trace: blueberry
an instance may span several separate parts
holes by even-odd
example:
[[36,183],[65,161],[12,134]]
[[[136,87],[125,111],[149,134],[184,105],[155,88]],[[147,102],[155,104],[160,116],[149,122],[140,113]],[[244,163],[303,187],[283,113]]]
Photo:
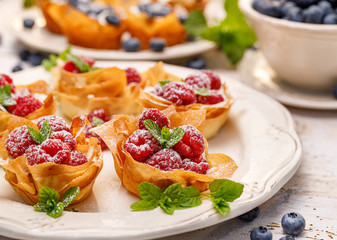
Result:
[[318,0],[290,0],[293,2],[297,5],[302,8],[306,8],[316,3],[317,3]]
[[295,240],[295,238],[291,236],[286,236],[279,239],[280,240]]
[[326,24],[337,24],[337,14],[335,13],[331,13],[327,15],[326,15],[323,20],[323,23]]
[[29,50],[23,50],[19,52],[20,59],[23,61],[27,61],[31,53]]
[[17,72],[23,70],[22,66],[19,64],[17,65],[12,68],[12,72]]
[[181,15],[181,14],[177,16],[181,23],[184,24],[187,19],[188,16],[186,15]]
[[304,17],[304,21],[308,23],[313,23],[317,24],[322,22],[324,15],[323,9],[317,5],[312,5],[303,12]]
[[90,15],[96,16],[100,14],[104,9],[105,8],[100,5],[96,4],[92,4],[91,6],[90,4],[89,10],[88,8],[87,14]]
[[332,93],[335,99],[336,98],[337,100],[337,83],[334,87],[333,85],[332,92]]
[[246,222],[249,222],[253,220],[258,216],[260,211],[259,208],[260,207],[257,207],[239,216],[239,220],[240,219]]
[[282,5],[281,10],[283,16],[287,15],[288,11],[294,7],[296,7],[296,6],[294,2],[286,2]]
[[162,52],[166,45],[166,43],[165,39],[159,38],[152,38],[150,41],[150,46],[151,50],[155,51],[156,52]]
[[146,8],[145,11],[149,17],[160,17],[165,16],[171,13],[171,9],[170,6],[164,4],[158,3],[151,3],[153,4],[149,4]]
[[29,55],[28,59],[29,63],[33,66],[36,66],[41,65],[42,61],[47,57],[39,53],[33,53]]
[[303,22],[304,21],[301,8],[297,7],[294,7],[289,10],[284,18],[284,19],[292,21],[301,22]]
[[112,25],[118,26],[120,25],[120,21],[119,17],[113,14],[111,14],[107,16],[106,19],[107,23],[111,24]]
[[140,43],[138,39],[136,38],[131,38],[127,40],[122,43],[122,47],[125,51],[130,52],[135,52],[139,51],[140,47]]
[[34,20],[30,18],[27,18],[23,20],[23,23],[24,27],[29,29],[33,28],[33,27],[35,23],[35,21]]
[[147,9],[150,4],[148,3],[142,3],[138,5],[139,11],[144,12],[146,12]]
[[187,67],[195,69],[205,69],[206,65],[205,61],[201,58],[197,58],[189,60],[186,64]]
[[254,9],[263,14],[266,15],[273,17],[280,18],[282,17],[282,4],[281,6],[280,2],[267,0],[255,0],[252,5]]
[[326,15],[334,12],[334,11],[330,2],[325,0],[321,1],[318,3],[318,7],[319,6],[323,9],[324,15]]
[[301,214],[295,212],[291,212],[286,214],[282,217],[281,224],[285,233],[289,235],[296,236],[298,235],[304,230],[305,226],[305,220]]
[[266,228],[262,226],[261,226],[254,229],[253,230],[250,235],[250,239],[253,240],[272,240],[272,235],[271,231]]

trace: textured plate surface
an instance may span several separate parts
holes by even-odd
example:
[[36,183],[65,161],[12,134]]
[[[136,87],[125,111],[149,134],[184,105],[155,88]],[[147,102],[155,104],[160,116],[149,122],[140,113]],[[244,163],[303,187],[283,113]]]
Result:
[[[1,235],[17,238],[32,239],[145,239],[171,235],[189,231],[212,225],[235,217],[266,201],[276,193],[293,175],[299,166],[302,149],[299,138],[294,128],[294,123],[288,111],[280,104],[271,98],[251,89],[236,81],[232,80],[227,76],[223,75],[235,100],[229,115],[228,121],[215,137],[209,141],[209,149],[211,153],[220,152],[231,156],[237,163],[239,167],[232,179],[245,185],[243,195],[237,200],[230,204],[232,210],[229,215],[223,216],[215,212],[210,201],[205,199],[200,207],[176,211],[172,216],[165,214],[159,209],[141,212],[134,212],[130,211],[130,205],[138,199],[123,188],[114,170],[112,157],[109,151],[104,152],[104,164],[102,172],[98,177],[93,190],[93,194],[85,201],[73,207],[80,212],[65,212],[62,217],[55,219],[49,217],[42,213],[35,212],[32,207],[23,203],[3,178],[0,179],[0,231]],[[15,84],[43,79],[49,79],[49,73],[38,67],[13,74]],[[150,62],[98,62],[98,66],[117,66],[121,68],[134,67],[142,72],[155,64]],[[189,75],[194,70],[165,64],[166,71],[182,77]],[[2,176],[4,171],[0,170]]]
[[318,92],[301,89],[290,85],[282,81],[268,64],[262,53],[259,51],[247,51],[239,66],[239,70],[241,77],[241,81],[260,91],[265,93],[276,99],[286,105],[296,107],[309,109],[330,110],[337,110],[337,99],[334,99],[331,92]]

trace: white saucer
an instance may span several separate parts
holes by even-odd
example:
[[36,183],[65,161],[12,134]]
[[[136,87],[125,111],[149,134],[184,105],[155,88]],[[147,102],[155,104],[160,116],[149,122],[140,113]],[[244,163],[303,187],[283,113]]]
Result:
[[284,104],[290,106],[309,109],[326,110],[337,110],[337,101],[330,92],[317,92],[296,88],[282,81],[268,64],[262,53],[259,51],[248,50],[246,53],[238,68],[241,76],[241,81],[257,90],[265,93],[269,95]]

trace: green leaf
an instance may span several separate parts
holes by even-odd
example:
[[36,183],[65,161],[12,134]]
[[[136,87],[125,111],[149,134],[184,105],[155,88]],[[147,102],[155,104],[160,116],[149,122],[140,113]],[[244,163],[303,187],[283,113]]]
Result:
[[181,183],[175,183],[166,188],[164,192],[163,191],[163,195],[168,197],[169,198],[173,201],[178,200],[178,197],[182,190],[182,188]]
[[67,59],[68,60],[74,63],[76,66],[81,72],[82,73],[89,72],[90,69],[90,65],[86,62],[81,59],[81,58],[70,53],[66,55]]
[[42,212],[47,212],[51,210],[51,206],[49,204],[43,203],[38,203],[33,206],[33,207],[35,211]]
[[24,0],[23,5],[24,8],[29,8],[34,6],[35,4],[36,6],[36,0]]
[[92,119],[94,126],[98,126],[104,124],[104,121],[100,118],[94,116]]
[[67,55],[71,53],[71,49],[72,47],[70,44],[63,52],[58,55],[58,59],[59,58],[64,61],[67,61]]
[[52,217],[55,218],[59,218],[57,217],[61,216],[62,213],[64,209],[64,203],[60,202],[58,202],[54,207],[53,209],[47,212],[47,215]]
[[44,70],[50,71],[53,67],[57,66],[57,56],[54,54],[50,54],[48,59],[44,59],[42,62],[42,66],[46,69]]
[[139,211],[150,210],[154,209],[158,207],[158,205],[152,204],[146,201],[142,200],[137,202],[136,202],[131,205],[130,207],[132,210]]
[[51,200],[55,202],[58,202],[60,197],[58,193],[54,190],[48,187],[41,187],[39,191],[39,199],[40,203],[43,203],[48,204],[48,200]]
[[42,142],[48,139],[50,136],[52,132],[52,128],[50,127],[49,122],[48,120],[45,120],[42,125],[40,131],[41,134],[43,138],[43,141]]
[[148,182],[144,182],[140,184],[139,183],[138,190],[140,197],[140,199],[146,202],[149,207],[156,208],[159,204],[159,203],[161,196],[161,192],[160,188],[159,188],[153,184]]
[[161,134],[161,130],[159,126],[152,120],[150,119],[148,119],[144,121],[144,125],[148,130],[151,134],[161,145],[164,144],[165,140],[165,139],[162,138]]
[[240,197],[243,191],[244,185],[227,179],[217,179],[210,183],[209,188],[212,194],[212,197],[217,198],[221,198],[228,202],[231,202]]
[[76,186],[70,188],[63,194],[62,198],[61,198],[64,205],[64,207],[66,207],[70,205],[73,200],[77,197],[80,192],[80,188]]
[[30,136],[36,143],[41,144],[43,144],[41,143],[45,140],[43,135],[42,135],[40,131],[36,130],[36,129],[31,127],[27,125],[26,125]]
[[170,80],[161,80],[163,81],[159,81],[160,86],[163,87],[167,84],[171,82]]
[[224,199],[220,198],[211,198],[212,201],[214,206],[218,212],[222,214],[223,215],[227,215],[230,211],[230,207],[229,205]]
[[164,196],[162,200],[160,202],[160,208],[162,209],[168,214],[172,215],[176,209],[176,204],[174,204],[172,200],[169,197],[165,196]]
[[165,140],[166,141],[168,141],[170,138],[171,134],[170,129],[165,126],[161,129],[161,138]]
[[184,131],[181,127],[177,127],[171,130],[171,134],[169,139],[166,143],[165,145],[168,149],[169,148],[173,146],[181,140],[184,135],[185,132]]
[[179,198],[178,196],[179,201],[179,205],[183,207],[194,207],[198,206],[202,204],[201,196],[200,192],[197,188],[193,186],[188,186],[190,187],[185,187],[179,194]]
[[211,93],[208,89],[204,88],[195,88],[194,91],[197,95],[206,96],[211,96]]
[[13,100],[11,96],[11,85],[7,84],[1,87],[0,88],[0,105],[3,105],[1,106],[6,107],[11,106],[16,104],[16,101]]
[[198,10],[193,10],[195,11],[191,11],[186,21],[185,20],[184,26],[187,32],[191,35],[195,37],[196,37],[200,36],[203,31],[207,29],[207,23],[206,19],[203,14],[202,11]]

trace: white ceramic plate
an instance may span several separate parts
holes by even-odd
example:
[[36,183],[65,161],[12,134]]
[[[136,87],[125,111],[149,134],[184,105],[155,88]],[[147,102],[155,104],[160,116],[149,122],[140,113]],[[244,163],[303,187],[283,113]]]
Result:
[[317,92],[294,87],[282,81],[268,64],[262,53],[259,51],[247,51],[239,66],[239,70],[241,77],[241,81],[260,91],[265,93],[276,99],[285,105],[309,109],[332,110],[337,110],[337,99],[334,98],[331,92]]
[[[68,44],[66,37],[56,34],[51,33],[45,26],[45,21],[39,9],[35,8],[34,9],[26,10],[20,13],[11,21],[9,26],[11,31],[18,39],[31,48],[46,52],[57,53],[61,53],[67,48]],[[173,59],[190,56],[193,56],[215,48],[215,44],[205,40],[198,40],[189,42],[165,48],[163,52],[154,52],[150,50],[145,50],[133,53],[127,52],[123,50],[100,50],[81,47],[73,45],[72,52],[76,55],[90,57],[103,60],[164,60]],[[23,26],[23,19],[29,17],[35,19],[35,25],[33,29],[25,29]]]
[[[239,166],[232,179],[245,185],[243,196],[229,205],[232,209],[229,215],[223,216],[217,213],[213,208],[210,200],[205,199],[200,207],[176,211],[172,216],[165,214],[159,208],[155,210],[139,212],[130,211],[130,205],[139,199],[127,191],[121,184],[114,170],[112,157],[109,151],[104,152],[104,166],[95,184],[92,195],[85,201],[73,207],[80,212],[64,212],[62,217],[55,219],[47,216],[43,213],[35,212],[31,206],[24,204],[3,178],[0,182],[0,233],[5,236],[26,239],[146,239],[172,235],[205,227],[233,218],[263,203],[275,194],[293,175],[299,166],[302,149],[299,138],[294,128],[294,123],[288,111],[276,101],[235,81],[223,75],[235,100],[226,124],[214,138],[209,141],[209,150],[212,154],[216,152],[225,153],[233,158]],[[15,84],[42,79],[49,79],[49,74],[39,67],[13,74]],[[155,64],[151,62],[107,62],[97,64],[101,66],[116,66],[123,68],[131,66],[142,72]],[[194,70],[170,65],[165,65],[166,71],[182,77],[186,76]]]

